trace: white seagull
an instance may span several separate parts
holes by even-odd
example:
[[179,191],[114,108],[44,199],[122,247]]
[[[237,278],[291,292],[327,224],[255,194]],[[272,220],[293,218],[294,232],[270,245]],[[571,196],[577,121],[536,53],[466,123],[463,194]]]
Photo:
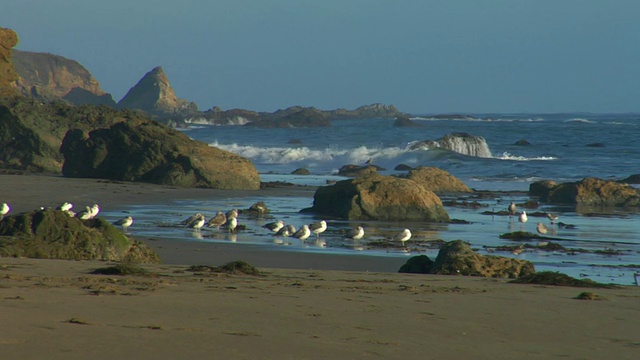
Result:
[[206,221],[205,216],[200,214],[200,217],[197,218],[187,225],[187,227],[192,228],[197,231],[199,231],[204,225]]
[[72,210],[70,209],[73,208],[74,205],[73,204],[68,202],[64,202],[64,203],[57,207],[56,210],[66,211],[65,212]]
[[4,216],[9,213],[11,209],[9,205],[6,203],[2,203],[0,206],[0,220],[3,219]]
[[352,229],[346,234],[345,238],[355,240],[360,240],[364,235],[364,230],[362,226],[358,226],[357,228],[353,229]]
[[310,224],[309,227],[312,232],[315,233],[317,238],[318,238],[320,233],[322,233],[327,229],[327,225],[326,221],[322,220],[322,221]]
[[405,228],[404,230],[395,236],[395,240],[397,240],[401,242],[402,244],[403,247],[405,243],[405,242],[409,240],[410,239],[412,235],[410,231],[410,230]]
[[127,228],[133,224],[133,218],[132,216],[128,216],[114,222],[114,225],[117,225],[122,226],[124,232],[127,232]]
[[237,219],[236,217],[233,217],[229,218],[227,223],[228,227],[230,233],[235,234],[238,223],[237,224]]
[[76,214],[75,216],[80,219],[83,220],[88,220],[93,218],[92,213],[92,209],[88,206],[86,206],[85,209],[77,213]]
[[559,216],[555,214],[547,213],[546,215],[547,217],[550,221],[552,225],[559,219]]

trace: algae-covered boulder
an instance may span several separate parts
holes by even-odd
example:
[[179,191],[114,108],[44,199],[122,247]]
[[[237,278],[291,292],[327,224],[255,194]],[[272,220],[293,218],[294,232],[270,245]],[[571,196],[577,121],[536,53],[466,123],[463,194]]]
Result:
[[516,278],[534,273],[535,271],[534,265],[529,261],[497,256],[484,256],[477,253],[472,250],[469,244],[460,240],[446,242],[440,250],[431,270],[431,274],[451,275],[462,274],[460,275],[491,277],[502,278]]
[[144,244],[131,240],[121,233],[120,230],[101,218],[86,220],[69,217],[65,212],[56,210],[36,210],[29,212],[4,218],[0,223],[0,256],[80,260],[97,260],[124,261],[136,263],[159,263],[160,259],[156,253]]
[[155,122],[142,120],[143,121],[120,122],[107,129],[99,129],[92,131],[87,135],[81,130],[70,130],[66,135],[60,148],[65,160],[62,171],[63,175],[70,177],[102,178],[127,181],[137,181],[185,187],[201,187],[205,188],[258,190],[260,186],[260,179],[257,171],[251,162],[245,158],[191,139],[182,133]]
[[398,272],[401,273],[419,273],[426,274],[430,273],[433,266],[433,261],[426,255],[417,255],[419,256],[414,256],[407,260],[407,262],[401,266]]
[[640,192],[628,184],[594,178],[585,178],[580,181],[560,184],[552,188],[549,192],[546,201],[550,203],[571,204],[588,207],[635,207],[640,206]]
[[459,179],[444,170],[434,167],[426,167],[420,166],[410,170],[406,177],[406,178],[414,181],[422,185],[425,189],[430,190],[436,193],[447,192],[471,192],[471,189]]
[[331,186],[321,187],[315,193],[313,206],[303,211],[316,213],[344,219],[356,220],[420,221],[448,222],[450,219],[439,197],[431,191],[425,189],[417,183],[411,180],[376,174],[340,181]]

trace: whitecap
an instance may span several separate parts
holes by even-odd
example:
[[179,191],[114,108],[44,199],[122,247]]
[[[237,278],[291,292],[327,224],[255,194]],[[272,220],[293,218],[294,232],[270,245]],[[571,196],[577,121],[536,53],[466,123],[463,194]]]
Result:
[[582,118],[573,118],[571,119],[566,120],[563,122],[585,123],[590,124],[597,124],[597,122],[595,121]]
[[505,152],[501,155],[493,158],[501,160],[520,161],[548,161],[557,160],[557,157],[547,156],[534,157],[528,158],[529,157],[519,156],[513,155],[507,152]]

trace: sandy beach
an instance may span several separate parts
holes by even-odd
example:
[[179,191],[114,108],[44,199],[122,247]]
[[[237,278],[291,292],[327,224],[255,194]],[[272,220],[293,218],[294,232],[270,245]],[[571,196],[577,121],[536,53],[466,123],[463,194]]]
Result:
[[[400,274],[396,272],[405,259],[276,252],[245,245],[181,242],[158,238],[137,238],[157,250],[164,264],[141,266],[148,275],[94,275],[92,270],[114,264],[106,262],[0,258],[0,301],[4,310],[0,335],[0,357],[4,359],[109,359],[120,357],[143,359],[185,358],[280,359],[369,358],[526,359],[562,358],[575,359],[636,359],[640,348],[640,287],[623,287],[616,289],[589,289],[511,284],[504,280],[479,278]],[[12,214],[69,201],[79,204],[98,202],[105,211],[129,204],[162,204],[175,199],[191,199],[203,196],[246,196],[246,192],[182,188],[91,179],[67,179],[57,175],[0,175],[0,201],[12,204]],[[242,260],[260,269],[261,275],[214,273],[189,270],[189,265],[222,265],[233,260]],[[259,189],[263,196],[280,196],[297,192],[313,194],[313,189],[298,187]],[[594,292],[601,300],[578,300],[574,297],[584,291]]]

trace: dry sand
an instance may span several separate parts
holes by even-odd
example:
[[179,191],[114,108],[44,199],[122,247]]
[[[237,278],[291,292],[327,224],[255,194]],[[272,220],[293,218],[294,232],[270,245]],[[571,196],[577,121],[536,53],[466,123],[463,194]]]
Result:
[[[518,285],[494,279],[397,274],[398,265],[388,260],[313,254],[268,253],[255,248],[191,243],[179,244],[161,239],[141,239],[158,250],[165,265],[144,266],[153,276],[92,275],[91,270],[113,264],[102,262],[0,258],[0,301],[2,308],[0,331],[0,359],[111,359],[115,358],[158,359],[172,358],[291,359],[365,358],[524,359],[560,358],[569,359],[636,359],[640,351],[640,288],[598,289]],[[174,199],[208,196],[241,196],[245,193],[184,188],[43,176],[0,175],[0,202],[11,202],[14,213],[68,201],[83,203],[99,202],[104,209],[117,209],[120,204],[161,203]],[[190,272],[185,264],[219,265],[239,258],[261,269],[263,276],[218,274]],[[593,292],[603,299],[590,301],[573,299],[583,291]],[[295,188],[268,190],[264,193],[308,191]]]

